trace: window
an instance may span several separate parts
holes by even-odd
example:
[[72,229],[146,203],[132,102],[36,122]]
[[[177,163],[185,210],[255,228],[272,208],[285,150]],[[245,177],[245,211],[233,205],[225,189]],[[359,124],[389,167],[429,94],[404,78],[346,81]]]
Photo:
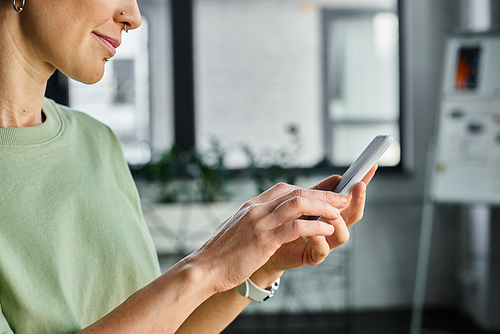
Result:
[[395,138],[395,142],[379,162],[380,166],[397,166],[401,160],[400,98],[399,47],[399,23],[397,12],[384,9],[363,9],[357,10],[347,10],[325,9],[323,18],[325,43],[325,63],[326,77],[324,90],[325,102],[325,138],[326,158],[335,166],[348,166],[357,156],[376,134],[390,134]]
[[342,167],[348,166],[376,134],[391,134],[397,140],[380,165],[398,167],[401,163],[401,128],[399,19],[396,0],[375,0],[367,3],[369,8],[358,5],[352,9],[339,8],[335,1],[326,1],[321,4],[299,1],[263,0],[228,1],[218,0],[193,0],[194,77],[195,97],[195,147],[206,151],[215,140],[227,152],[226,167],[241,168],[247,165],[251,155],[259,157],[263,166],[273,157],[289,168],[308,168],[326,160],[333,166]]

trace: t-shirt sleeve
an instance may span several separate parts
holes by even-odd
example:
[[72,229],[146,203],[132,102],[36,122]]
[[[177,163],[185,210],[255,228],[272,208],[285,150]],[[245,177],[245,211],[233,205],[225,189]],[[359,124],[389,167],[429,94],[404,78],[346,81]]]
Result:
[[14,333],[10,327],[5,317],[4,317],[1,305],[0,303],[0,334],[14,334]]

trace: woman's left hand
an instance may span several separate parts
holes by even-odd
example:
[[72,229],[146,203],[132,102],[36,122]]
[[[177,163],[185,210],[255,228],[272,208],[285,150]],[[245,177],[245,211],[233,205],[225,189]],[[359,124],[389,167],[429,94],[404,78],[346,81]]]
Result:
[[[297,239],[292,242],[282,245],[274,254],[267,263],[251,276],[252,281],[261,283],[262,286],[272,282],[282,275],[283,271],[297,268],[309,265],[316,265],[324,261],[324,260],[333,249],[347,242],[350,236],[348,228],[357,222],[363,217],[366,193],[366,186],[374,176],[377,166],[376,164],[361,181],[355,185],[347,199],[347,206],[340,208],[341,217],[335,220],[322,220],[334,226],[335,230],[333,234],[327,237],[321,236],[310,236],[308,242],[302,238]],[[340,180],[341,176],[335,175],[324,180],[312,189],[325,190],[331,190]]]

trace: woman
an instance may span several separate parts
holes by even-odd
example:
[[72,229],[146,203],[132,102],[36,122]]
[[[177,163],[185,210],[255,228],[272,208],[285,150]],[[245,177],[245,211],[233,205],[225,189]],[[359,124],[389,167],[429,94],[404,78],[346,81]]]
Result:
[[[323,190],[331,189],[340,180],[338,176],[327,178],[310,191],[281,183],[244,204],[235,214],[223,222],[204,245],[161,275],[152,242],[142,217],[137,192],[116,139],[109,129],[84,114],[70,110],[44,98],[46,82],[56,68],[75,80],[90,84],[101,79],[107,61],[116,53],[122,31],[138,28],[141,20],[136,0],[20,0],[12,2],[5,0],[0,3],[0,243],[0,333],[216,333],[226,327],[251,300],[239,294],[235,287],[252,282],[266,292],[285,270],[321,263],[332,249],[346,242],[349,236],[347,228],[362,218],[364,205],[365,187],[375,172],[375,167],[361,183],[357,184],[349,198]],[[307,221],[302,215],[321,215],[321,221]]]

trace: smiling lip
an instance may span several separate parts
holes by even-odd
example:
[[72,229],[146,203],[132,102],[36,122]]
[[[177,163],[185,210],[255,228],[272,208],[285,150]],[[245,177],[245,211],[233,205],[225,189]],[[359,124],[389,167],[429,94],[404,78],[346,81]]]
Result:
[[114,56],[116,52],[116,48],[120,45],[120,41],[114,39],[106,36],[102,36],[95,33],[94,33],[99,40],[106,46],[113,56]]

